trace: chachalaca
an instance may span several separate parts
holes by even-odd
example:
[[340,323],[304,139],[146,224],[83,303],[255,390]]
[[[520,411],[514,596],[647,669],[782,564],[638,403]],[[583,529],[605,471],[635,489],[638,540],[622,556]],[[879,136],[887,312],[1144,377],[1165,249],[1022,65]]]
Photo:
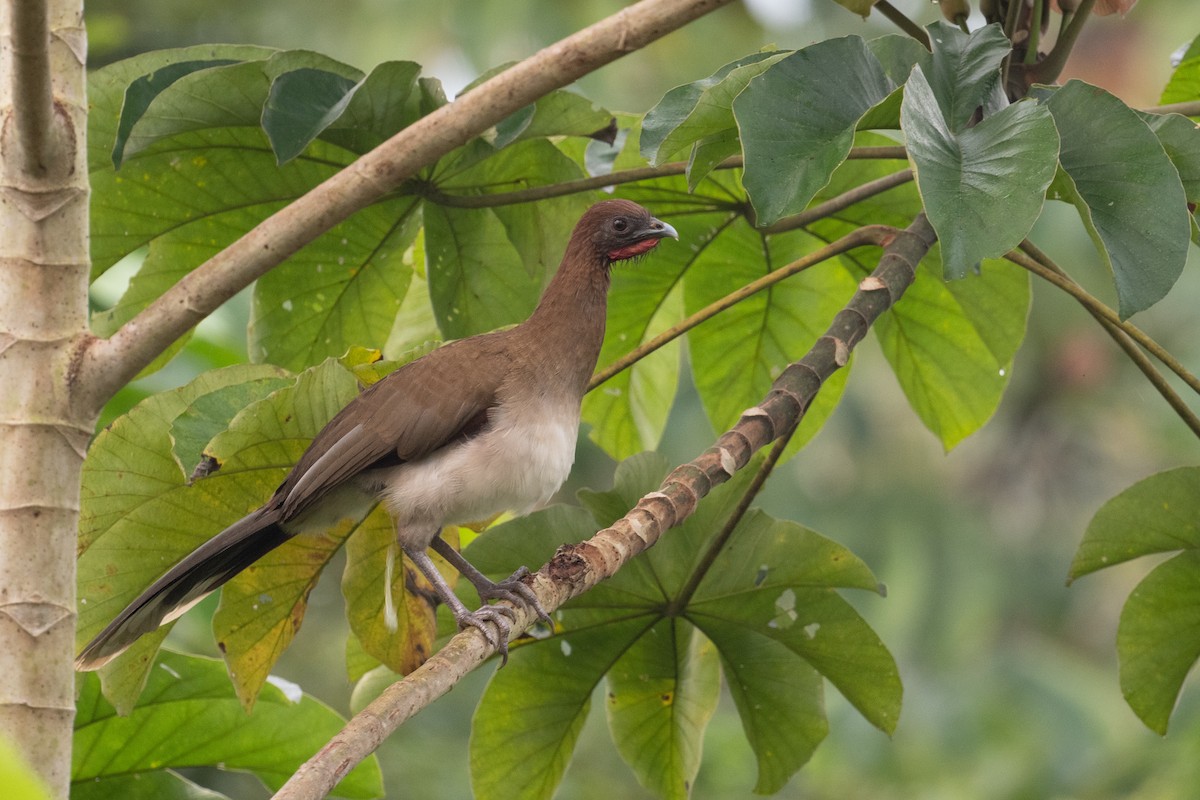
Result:
[[[630,201],[610,200],[594,204],[575,226],[560,265],[532,316],[515,327],[451,342],[391,373],[356,397],[322,429],[269,500],[185,557],[124,609],[81,651],[75,666],[83,671],[98,668],[125,650],[135,639],[170,621],[292,536],[327,528],[379,501],[390,511],[400,546],[451,610],[460,628],[475,626],[502,655],[506,653],[513,608],[486,604],[491,599],[527,604],[545,619],[546,613],[522,578],[529,573],[524,566],[498,584],[485,577],[439,536],[444,525],[483,520],[503,510],[526,511],[548,500],[564,482],[573,463],[582,397],[601,351],[612,264],[646,254],[664,237],[678,238],[675,230]],[[484,604],[475,612],[467,611],[425,552],[431,547],[474,584]]]

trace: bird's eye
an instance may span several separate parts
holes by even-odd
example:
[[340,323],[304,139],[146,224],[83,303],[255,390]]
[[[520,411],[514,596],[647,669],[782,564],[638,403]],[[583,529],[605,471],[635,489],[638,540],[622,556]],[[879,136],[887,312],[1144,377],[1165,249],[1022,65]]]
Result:
[[612,221],[612,226],[615,231],[619,233],[622,233],[626,231],[628,227],[627,221],[621,218],[618,218]]

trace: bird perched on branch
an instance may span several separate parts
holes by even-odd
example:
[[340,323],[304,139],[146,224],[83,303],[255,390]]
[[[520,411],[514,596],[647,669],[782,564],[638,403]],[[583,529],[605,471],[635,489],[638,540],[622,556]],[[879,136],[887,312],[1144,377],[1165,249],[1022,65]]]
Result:
[[[400,547],[433,586],[461,628],[477,627],[494,647],[506,655],[513,608],[486,604],[490,599],[529,604],[544,619],[546,613],[522,578],[529,573],[525,566],[498,584],[485,577],[439,536],[444,525],[482,520],[504,510],[525,511],[549,499],[565,480],[573,462],[581,402],[601,348],[612,264],[648,253],[664,237],[678,238],[676,231],[633,202],[612,199],[593,205],[575,226],[560,265],[532,316],[513,328],[454,341],[397,370],[362,392],[323,428],[270,499],[187,556],[139,596],[84,648],[75,663],[80,670],[96,669],[124,651],[135,639],[170,621],[291,537],[324,529],[378,501],[391,513]],[[472,613],[460,602],[425,551],[431,547],[474,584],[484,604]]]

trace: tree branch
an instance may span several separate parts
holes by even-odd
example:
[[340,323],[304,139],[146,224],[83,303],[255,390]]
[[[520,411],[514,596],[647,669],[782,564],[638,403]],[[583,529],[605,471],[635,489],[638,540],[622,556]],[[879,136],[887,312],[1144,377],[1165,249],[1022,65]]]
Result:
[[56,118],[51,78],[49,47],[49,26],[45,0],[8,0],[12,30],[12,131],[6,131],[4,144],[13,148],[18,168],[24,175],[34,178],[45,178],[54,165],[65,169],[61,163],[61,127],[55,124]]
[[183,279],[106,340],[92,338],[82,341],[75,386],[81,401],[97,413],[105,401],[170,344],[234,294],[324,232],[381,197],[430,164],[532,102],[710,12],[731,0],[643,0],[536,53],[417,121],[260,224]]
[[[790,365],[773,384],[773,388],[759,405],[744,412],[739,422],[701,456],[669,473],[659,490],[647,495],[624,517],[583,543],[563,546],[530,582],[544,608],[552,610],[612,575],[631,558],[654,544],[665,531],[685,520],[709,491],[746,465],[755,452],[793,429],[826,379],[847,362],[852,349],[864,337],[875,319],[899,300],[914,278],[916,266],[935,241],[935,234],[922,213],[905,231],[898,231],[887,246],[876,270],[862,281],[850,302],[837,314],[826,333],[801,360]],[[346,727],[294,774],[275,796],[276,800],[309,800],[324,796],[348,771],[374,751],[397,727],[451,688],[493,652],[481,633],[472,629],[458,634],[424,665],[390,687],[347,723]],[[524,606],[515,610],[514,634],[523,630],[537,618]]]

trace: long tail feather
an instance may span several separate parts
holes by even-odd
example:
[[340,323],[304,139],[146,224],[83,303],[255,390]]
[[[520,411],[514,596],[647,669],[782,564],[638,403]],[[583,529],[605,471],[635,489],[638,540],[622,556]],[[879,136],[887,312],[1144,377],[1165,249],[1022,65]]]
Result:
[[291,537],[278,524],[280,516],[278,509],[267,506],[249,514],[207,542],[173,567],[130,604],[82,650],[75,662],[76,670],[96,670],[121,653],[140,637],[175,619],[216,589]]

